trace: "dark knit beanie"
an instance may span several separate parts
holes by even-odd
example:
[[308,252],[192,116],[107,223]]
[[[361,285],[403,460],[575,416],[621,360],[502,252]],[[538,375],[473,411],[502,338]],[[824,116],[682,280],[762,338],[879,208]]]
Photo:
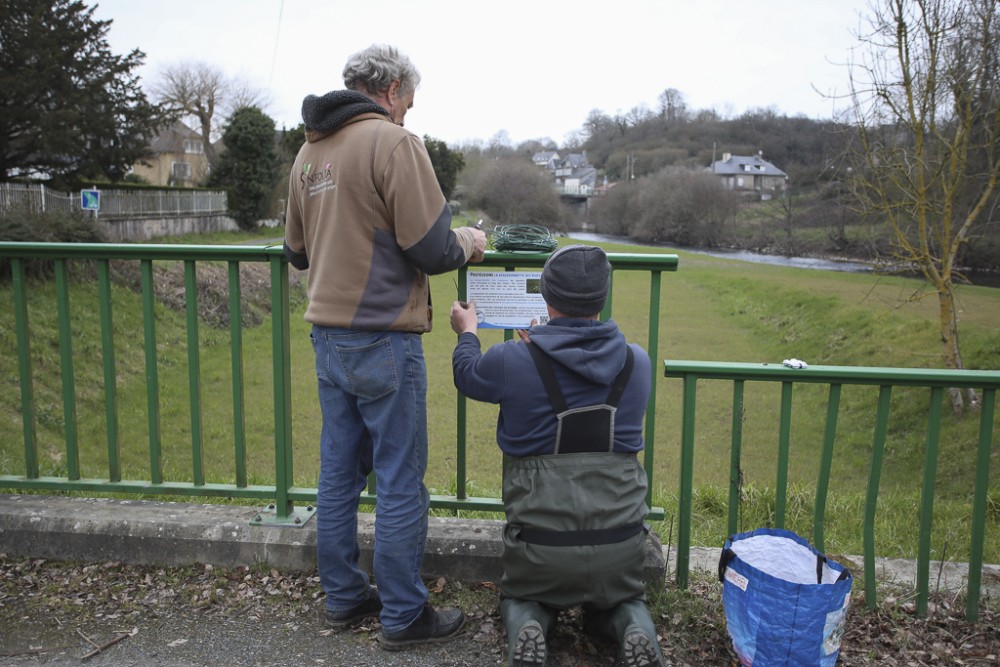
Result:
[[603,309],[608,295],[611,267],[604,251],[599,247],[580,245],[572,245],[561,248],[550,256],[543,267],[540,283],[540,291],[546,303],[565,314],[573,316],[589,316],[598,313]]

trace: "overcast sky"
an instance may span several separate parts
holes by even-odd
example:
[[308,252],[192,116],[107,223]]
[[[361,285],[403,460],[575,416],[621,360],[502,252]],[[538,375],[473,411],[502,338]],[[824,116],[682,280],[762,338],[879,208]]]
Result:
[[299,124],[302,97],[342,88],[341,70],[348,56],[374,42],[391,43],[410,56],[423,78],[405,125],[412,131],[451,143],[489,139],[504,130],[513,143],[548,137],[560,144],[580,128],[594,108],[612,116],[642,105],[656,111],[658,94],[670,87],[681,91],[690,109],[713,109],[727,117],[755,108],[772,107],[785,114],[827,119],[846,104],[831,97],[847,92],[847,63],[869,0],[612,0],[608,2],[549,0],[511,0],[487,3],[467,0],[98,0],[95,18],[114,20],[107,38],[114,52],[122,54],[136,47],[146,53],[146,65],[139,71],[145,83],[151,82],[164,67],[186,61],[204,61],[269,93],[265,110],[281,128]]

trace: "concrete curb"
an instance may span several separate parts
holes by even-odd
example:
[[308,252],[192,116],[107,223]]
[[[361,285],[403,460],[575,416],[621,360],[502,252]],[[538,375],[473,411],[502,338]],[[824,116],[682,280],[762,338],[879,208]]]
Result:
[[[909,591],[915,589],[917,580],[917,564],[915,560],[890,558],[875,558],[876,580],[880,586],[898,586]],[[930,561],[930,592],[954,593],[963,592],[967,589],[969,565],[963,562]],[[722,548],[700,547],[691,547],[690,570],[696,572],[717,573]],[[981,594],[1000,599],[1000,565],[985,564],[983,568]],[[857,593],[863,589],[862,579],[864,571],[863,557],[838,555],[834,558],[850,570],[854,579],[854,589]],[[666,572],[668,579],[676,570],[676,553],[668,553],[666,557]]]
[[[261,512],[256,508],[224,505],[0,494],[0,551],[9,555],[90,562],[117,561],[133,564],[156,564],[176,566],[204,563],[227,568],[264,562],[283,570],[308,571],[315,568],[315,520],[306,521],[302,527],[254,526],[249,522]],[[441,577],[464,582],[499,581],[502,574],[502,521],[430,517],[423,569],[426,577]],[[645,577],[652,587],[662,588],[665,572],[662,549],[657,536],[651,535],[647,541]],[[374,514],[359,514],[359,537],[362,565],[370,570],[374,537]]]
[[[315,568],[315,522],[309,519],[302,527],[254,526],[249,523],[261,511],[255,508],[227,505],[26,495],[0,495],[0,553],[17,556],[88,562],[119,561],[127,563],[178,566],[204,563],[227,568],[264,562],[281,569],[306,572]],[[468,582],[499,581],[502,574],[502,521],[430,517],[424,564],[425,576]],[[645,578],[651,588],[662,588],[668,576],[676,570],[676,553],[651,534],[647,542]],[[931,561],[931,591],[956,592],[966,589],[968,577],[968,563]],[[914,588],[917,580],[915,560],[877,558],[875,575],[879,583]],[[689,565],[694,572],[717,573],[721,548],[692,547]],[[374,514],[359,514],[359,536],[363,565],[370,570],[374,537]],[[1000,565],[985,565],[982,578],[982,595],[1000,596]],[[849,567],[859,583],[863,573],[863,560],[855,555],[837,558]]]

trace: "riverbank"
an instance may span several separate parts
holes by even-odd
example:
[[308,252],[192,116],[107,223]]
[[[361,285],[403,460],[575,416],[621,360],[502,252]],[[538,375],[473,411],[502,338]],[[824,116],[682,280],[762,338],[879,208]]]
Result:
[[[566,237],[585,242],[606,242],[643,247],[662,248],[727,259],[799,268],[857,273],[866,273],[917,278],[921,277],[911,269],[868,257],[825,253],[796,256],[791,256],[779,253],[737,248],[716,248],[680,247],[667,244],[652,244],[635,241],[630,238],[603,234],[581,230],[566,232]],[[1000,288],[1000,272],[990,271],[974,271],[970,269],[959,269],[957,283],[985,287]]]

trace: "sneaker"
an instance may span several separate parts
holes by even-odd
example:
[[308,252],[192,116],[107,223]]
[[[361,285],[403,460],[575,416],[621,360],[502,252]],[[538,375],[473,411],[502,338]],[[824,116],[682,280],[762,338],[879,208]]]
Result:
[[644,667],[653,666],[662,667],[663,664],[656,649],[655,638],[652,638],[638,626],[633,625],[627,628],[622,643],[622,662],[625,667]]
[[510,667],[539,667],[545,665],[547,652],[545,636],[540,624],[532,619],[523,625],[517,635],[510,660]]
[[419,617],[407,627],[397,632],[386,632],[384,627],[377,640],[385,650],[399,650],[418,644],[442,642],[454,637],[463,629],[465,622],[465,615],[459,608],[436,610],[427,602]]
[[381,600],[377,589],[371,586],[368,599],[352,608],[336,612],[326,609],[325,614],[325,623],[328,628],[340,630],[355,626],[368,618],[377,617],[382,608]]

